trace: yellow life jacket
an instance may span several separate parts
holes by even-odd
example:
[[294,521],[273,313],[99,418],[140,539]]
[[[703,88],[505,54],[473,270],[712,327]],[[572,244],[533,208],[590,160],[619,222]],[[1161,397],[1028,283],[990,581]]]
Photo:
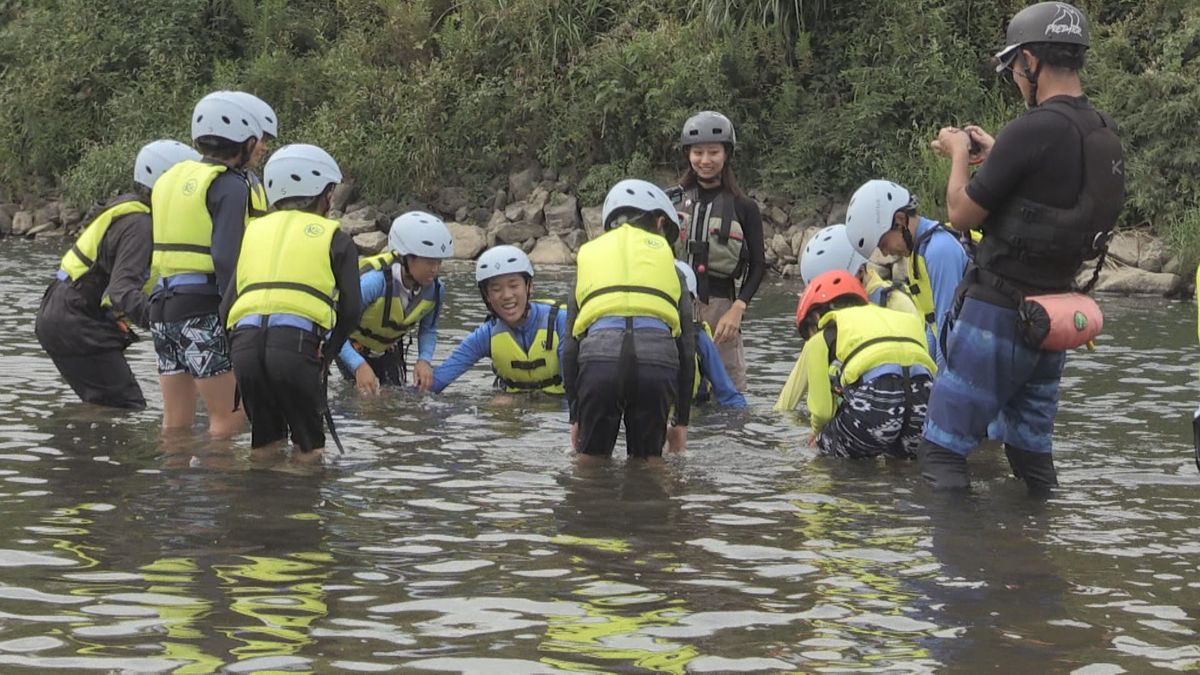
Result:
[[821,317],[819,324],[830,350],[830,365],[828,370],[831,381],[844,387],[859,381],[866,372],[884,365],[895,365],[903,367],[922,366],[932,375],[936,372],[936,365],[928,353],[924,328],[919,319],[911,315],[872,305],[864,305],[832,311]]
[[868,266],[866,282],[864,287],[872,303],[879,306],[910,314],[923,319],[923,315],[918,309],[909,295],[906,286],[898,281],[886,281]]
[[254,315],[289,314],[306,318],[328,331],[336,324],[337,286],[330,259],[332,239],[339,227],[338,221],[301,211],[285,210],[257,219],[254,226],[246,230],[236,268],[237,298],[229,313],[227,328],[231,328],[242,318]]
[[[101,243],[113,222],[126,215],[138,213],[150,214],[150,208],[139,200],[131,199],[116,204],[102,211],[83,231],[69,250],[65,253],[60,262],[60,267],[68,276],[72,283],[77,281],[95,266]],[[101,308],[112,308],[112,299],[105,293],[101,299]],[[142,291],[148,296],[153,286],[152,280],[148,280]]]
[[710,339],[713,339],[713,332],[708,323],[704,321],[695,322],[697,330],[697,347],[694,358],[695,364],[695,369],[692,396],[694,401],[699,393],[702,376],[701,372],[700,361],[701,360],[699,347],[700,339],[700,332],[707,334]]
[[940,327],[937,322],[936,309],[932,287],[924,256],[920,251],[928,241],[940,231],[944,231],[952,235],[964,248],[970,259],[973,255],[974,247],[982,238],[982,233],[975,229],[966,234],[960,233],[947,223],[936,223],[915,241],[910,256],[906,259],[909,283],[908,290],[912,300],[935,336],[939,335]]
[[437,301],[438,280],[422,290],[406,313],[402,300],[395,292],[395,282],[390,268],[399,258],[393,251],[360,259],[360,274],[382,272],[385,276],[385,294],[365,308],[359,321],[358,327],[351,335],[351,339],[378,355],[391,350],[399,340],[427,314],[435,309]]
[[249,189],[249,215],[253,218],[259,218],[266,215],[268,211],[268,199],[265,190],[265,185],[258,176],[252,173],[247,173],[247,181]]
[[574,337],[580,337],[598,319],[609,316],[630,317],[640,316],[657,318],[667,324],[674,336],[678,336],[681,331],[678,307],[681,287],[670,244],[660,235],[628,224],[624,224],[585,244],[579,249],[577,261],[578,269],[575,296],[579,312],[574,324]]
[[547,323],[538,330],[528,351],[522,349],[512,329],[501,320],[495,319],[490,345],[493,370],[508,392],[515,392],[539,390],[553,394],[564,394],[564,390],[557,350],[555,341],[557,318],[563,307],[553,301],[531,300],[530,312],[535,304],[549,306]]
[[72,246],[61,259],[60,267],[69,277],[72,282],[76,281],[91,269],[95,264],[103,238],[114,221],[123,216],[136,213],[150,213],[150,208],[140,201],[132,200],[119,203],[102,211],[83,231]]
[[212,182],[229,167],[223,165],[191,160],[186,160],[176,164],[159,178],[152,193],[153,240],[152,276],[165,278],[184,273],[214,274],[214,266],[211,254],[212,232],[213,224],[207,206],[207,194]]
[[691,232],[688,239],[691,250],[707,248],[706,260],[691,260],[693,267],[702,263],[706,265],[706,273],[720,279],[733,279],[741,276],[748,261],[748,254],[744,248],[743,226],[737,219],[735,208],[735,196],[723,189],[711,202],[704,204],[699,199],[698,188],[691,188],[686,194],[683,209],[690,214]]

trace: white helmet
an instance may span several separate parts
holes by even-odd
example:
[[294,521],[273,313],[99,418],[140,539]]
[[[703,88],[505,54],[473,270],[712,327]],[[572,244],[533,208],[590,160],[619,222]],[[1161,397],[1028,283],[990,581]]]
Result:
[[151,190],[160,176],[179,162],[186,160],[198,161],[202,159],[201,154],[190,146],[174,140],[165,139],[151,142],[143,146],[137,154],[134,165],[134,181]]
[[[679,217],[675,207],[662,189],[655,185],[646,181],[637,179],[626,179],[619,182],[610,189],[603,204],[602,215],[604,230],[613,228],[612,217],[616,211],[628,208],[650,213],[659,212],[666,216],[675,227],[677,236],[680,225]],[[673,243],[677,237],[668,235],[668,240]]]
[[259,97],[245,92],[235,91],[226,93],[239,101],[254,114],[263,133],[274,138],[278,136],[278,125],[276,115],[272,107]]
[[193,112],[191,129],[193,140],[207,136],[213,136],[239,143],[251,138],[261,138],[263,133],[256,110],[237,92],[219,91],[208,94],[197,103]]
[[293,144],[285,146],[272,154],[264,167],[264,178],[268,204],[273,205],[281,199],[297,197],[311,197],[319,195],[331,184],[340,183],[343,177],[339,167],[333,157],[317,146],[304,144]]
[[903,187],[888,180],[869,180],[855,192],[849,203],[846,218],[846,232],[848,239],[857,252],[865,257],[869,257],[878,246],[879,241],[893,226],[895,212],[915,207],[915,203],[909,191]]
[[694,297],[697,295],[697,278],[692,268],[687,262],[678,260],[675,263],[676,268],[683,274],[688,292]]
[[851,244],[846,234],[846,225],[836,224],[820,230],[806,245],[800,263],[800,274],[805,284],[809,284],[818,276],[829,271],[840,270],[856,275],[864,264],[868,262],[867,258],[858,253]]
[[420,257],[441,259],[450,258],[453,254],[453,240],[450,232],[442,220],[436,216],[420,211],[410,211],[396,218],[391,225],[388,240],[389,249],[402,255],[414,255]]
[[534,275],[534,270],[528,257],[520,248],[509,245],[500,245],[487,250],[478,258],[475,272],[477,284],[481,284],[488,280],[499,276],[518,273],[528,275],[531,279]]

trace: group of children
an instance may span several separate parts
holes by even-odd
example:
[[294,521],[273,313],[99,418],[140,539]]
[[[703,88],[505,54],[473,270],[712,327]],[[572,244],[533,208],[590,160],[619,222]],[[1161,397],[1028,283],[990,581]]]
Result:
[[[852,458],[884,455],[915,459],[934,377],[945,358],[942,340],[952,319],[956,291],[968,266],[972,239],[944,224],[918,216],[916,200],[907,189],[891,181],[871,180],[856,190],[847,208],[846,223],[827,227],[812,237],[801,256],[800,271],[806,286],[797,308],[796,325],[805,346],[776,404],[776,410],[794,410],[806,391],[814,442],[823,454]],[[877,249],[888,256],[902,256],[906,261],[907,283],[885,281],[871,268],[868,259]]]
[[[740,311],[732,283],[705,302],[702,296],[744,269],[740,222],[755,223],[740,197],[727,196],[734,139],[732,125],[720,113],[704,112],[687,121],[683,137],[697,185],[684,200],[642,180],[624,180],[611,189],[602,208],[605,233],[580,248],[574,292],[566,303],[535,298],[533,264],[520,248],[502,244],[486,251],[476,261],[475,279],[487,317],[437,368],[432,365],[446,289],[439,278],[442,262],[453,255],[452,234],[438,216],[414,210],[393,220],[384,253],[359,259],[355,243],[327,213],[342,174],[335,159],[319,147],[299,144],[282,147],[255,173],[279,127],[270,106],[251,94],[221,91],[205,96],[191,118],[194,149],[169,139],[148,143],[135,157],[134,191],[104,204],[66,254],[37,314],[36,336],[82,400],[116,407],[142,407],[146,403],[122,352],[138,337],[132,327],[149,327],[157,353],[166,431],[192,426],[197,395],[204,401],[213,436],[232,436],[251,420],[253,448],[268,448],[290,437],[299,460],[318,460],[325,446],[326,378],[333,363],[362,395],[410,382],[417,390],[439,393],[483,358],[490,360],[500,390],[566,395],[573,446],[581,455],[610,455],[623,421],[630,456],[651,457],[685,445],[692,402],[711,399],[721,406],[744,408],[740,351],[717,346],[712,325],[698,318],[720,301],[738,316],[731,332],[729,316],[720,316],[720,329],[740,336]],[[916,199],[904,186],[872,179],[853,193],[844,223],[826,227],[809,240],[799,264],[805,286],[794,320],[804,347],[775,408],[790,411],[806,399],[815,444],[823,454],[841,457],[916,456],[933,381],[945,360],[944,339],[975,239],[917,213]],[[877,251],[906,260],[906,282],[884,280],[867,261]]]
[[[533,298],[534,267],[521,248],[503,245],[488,250],[477,259],[475,279],[488,317],[437,369],[432,364],[445,290],[439,278],[441,263],[454,253],[451,233],[439,217],[414,210],[393,221],[385,253],[360,259],[354,242],[327,213],[342,173],[335,159],[318,146],[286,145],[271,154],[259,177],[255,171],[279,131],[272,107],[248,93],[219,91],[202,98],[191,119],[194,148],[164,139],[141,148],[133,166],[136,191],[104,203],[66,254],[37,314],[36,334],[62,375],[84,402],[123,408],[143,408],[146,401],[122,352],[138,338],[132,327],[148,328],[154,341],[163,396],[164,431],[191,428],[198,396],[204,403],[212,436],[236,435],[250,419],[253,449],[268,448],[290,438],[298,461],[319,460],[325,447],[326,379],[332,363],[365,394],[410,381],[418,390],[440,392],[484,356],[491,360],[498,388],[511,392],[567,393],[573,420],[578,411],[589,421],[581,448],[611,453],[615,437],[590,422],[639,412],[625,403],[626,394],[653,398],[650,389],[635,391],[633,380],[663,382],[606,371],[605,326],[632,338],[623,316],[638,333],[636,355],[617,338],[616,360],[637,359],[639,373],[650,375],[656,359],[682,386],[658,397],[655,441],[644,445],[641,433],[631,434],[631,455],[661,454],[669,409],[683,430],[693,400],[712,397],[723,406],[747,405],[724,369],[709,327],[694,318],[690,305],[697,286],[690,266],[673,263],[680,216],[660,188],[636,180],[621,183],[606,202],[606,228],[656,212],[674,225],[669,238],[656,237],[670,304],[669,350],[656,335],[642,337],[644,297],[631,283],[647,268],[615,266],[605,235],[580,250],[580,284],[602,285],[563,304]],[[640,212],[641,202],[619,199],[633,182],[655,191],[655,210]],[[611,405],[599,413],[603,379],[616,377],[624,388],[603,393]],[[409,354],[414,332],[418,351],[409,378]],[[670,436],[679,447],[681,430]]]

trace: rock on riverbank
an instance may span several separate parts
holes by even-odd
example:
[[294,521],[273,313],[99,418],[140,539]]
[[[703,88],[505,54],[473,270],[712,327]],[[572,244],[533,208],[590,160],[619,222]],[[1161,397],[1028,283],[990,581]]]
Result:
[[[516,245],[528,253],[536,265],[571,265],[580,246],[602,232],[601,211],[598,205],[582,204],[574,191],[576,176],[532,164],[495,180],[487,190],[448,185],[431,192],[424,203],[401,203],[391,200],[377,205],[354,201],[355,191],[350,182],[334,190],[330,217],[340,220],[343,229],[352,236],[364,256],[384,250],[392,218],[410,209],[425,209],[444,217],[455,239],[454,258],[473,259],[487,248],[501,243]],[[1108,258],[1095,290],[1123,294],[1168,295],[1186,293],[1193,287],[1191,270],[1180,270],[1181,262],[1149,229],[1118,232],[1111,245]],[[784,278],[798,276],[798,260],[811,237],[824,226],[844,221],[846,204],[830,200],[798,201],[760,189],[749,192],[762,211],[767,264]],[[0,203],[0,236],[48,238],[74,236],[85,223],[83,210],[64,202],[31,199],[18,203]],[[871,260],[885,277],[903,278],[904,263],[877,256]],[[1082,282],[1090,278],[1092,268],[1089,264],[1081,275]]]

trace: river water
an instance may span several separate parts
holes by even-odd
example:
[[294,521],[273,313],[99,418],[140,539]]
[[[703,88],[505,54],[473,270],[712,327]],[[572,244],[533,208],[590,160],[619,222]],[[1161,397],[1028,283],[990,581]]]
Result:
[[[276,671],[661,672],[806,671],[1117,673],[1200,669],[1200,476],[1191,460],[1189,418],[1196,401],[1195,306],[1155,299],[1103,299],[1108,329],[1095,353],[1073,355],[1068,363],[1056,441],[1062,489],[1048,502],[1029,499],[994,447],[971,455],[974,494],[951,498],[929,493],[912,463],[831,461],[799,447],[806,434],[801,416],[770,411],[798,350],[791,322],[796,288],[789,281],[766,284],[745,326],[752,381],[749,413],[703,410],[694,421],[688,452],[658,468],[625,463],[577,470],[567,450],[567,423],[560,402],[495,396],[482,366],[437,398],[399,392],[364,401],[342,382],[331,383],[331,402],[347,452],[316,469],[249,461],[248,435],[225,444],[194,437],[161,441],[153,354],[147,338],[129,352],[152,407],[143,413],[115,415],[77,402],[34,340],[32,318],[64,242],[0,240],[0,561],[0,673],[44,669],[183,673]],[[483,315],[465,264],[448,267],[449,305],[443,316],[439,360]],[[539,281],[539,294],[566,295],[567,276]]]

